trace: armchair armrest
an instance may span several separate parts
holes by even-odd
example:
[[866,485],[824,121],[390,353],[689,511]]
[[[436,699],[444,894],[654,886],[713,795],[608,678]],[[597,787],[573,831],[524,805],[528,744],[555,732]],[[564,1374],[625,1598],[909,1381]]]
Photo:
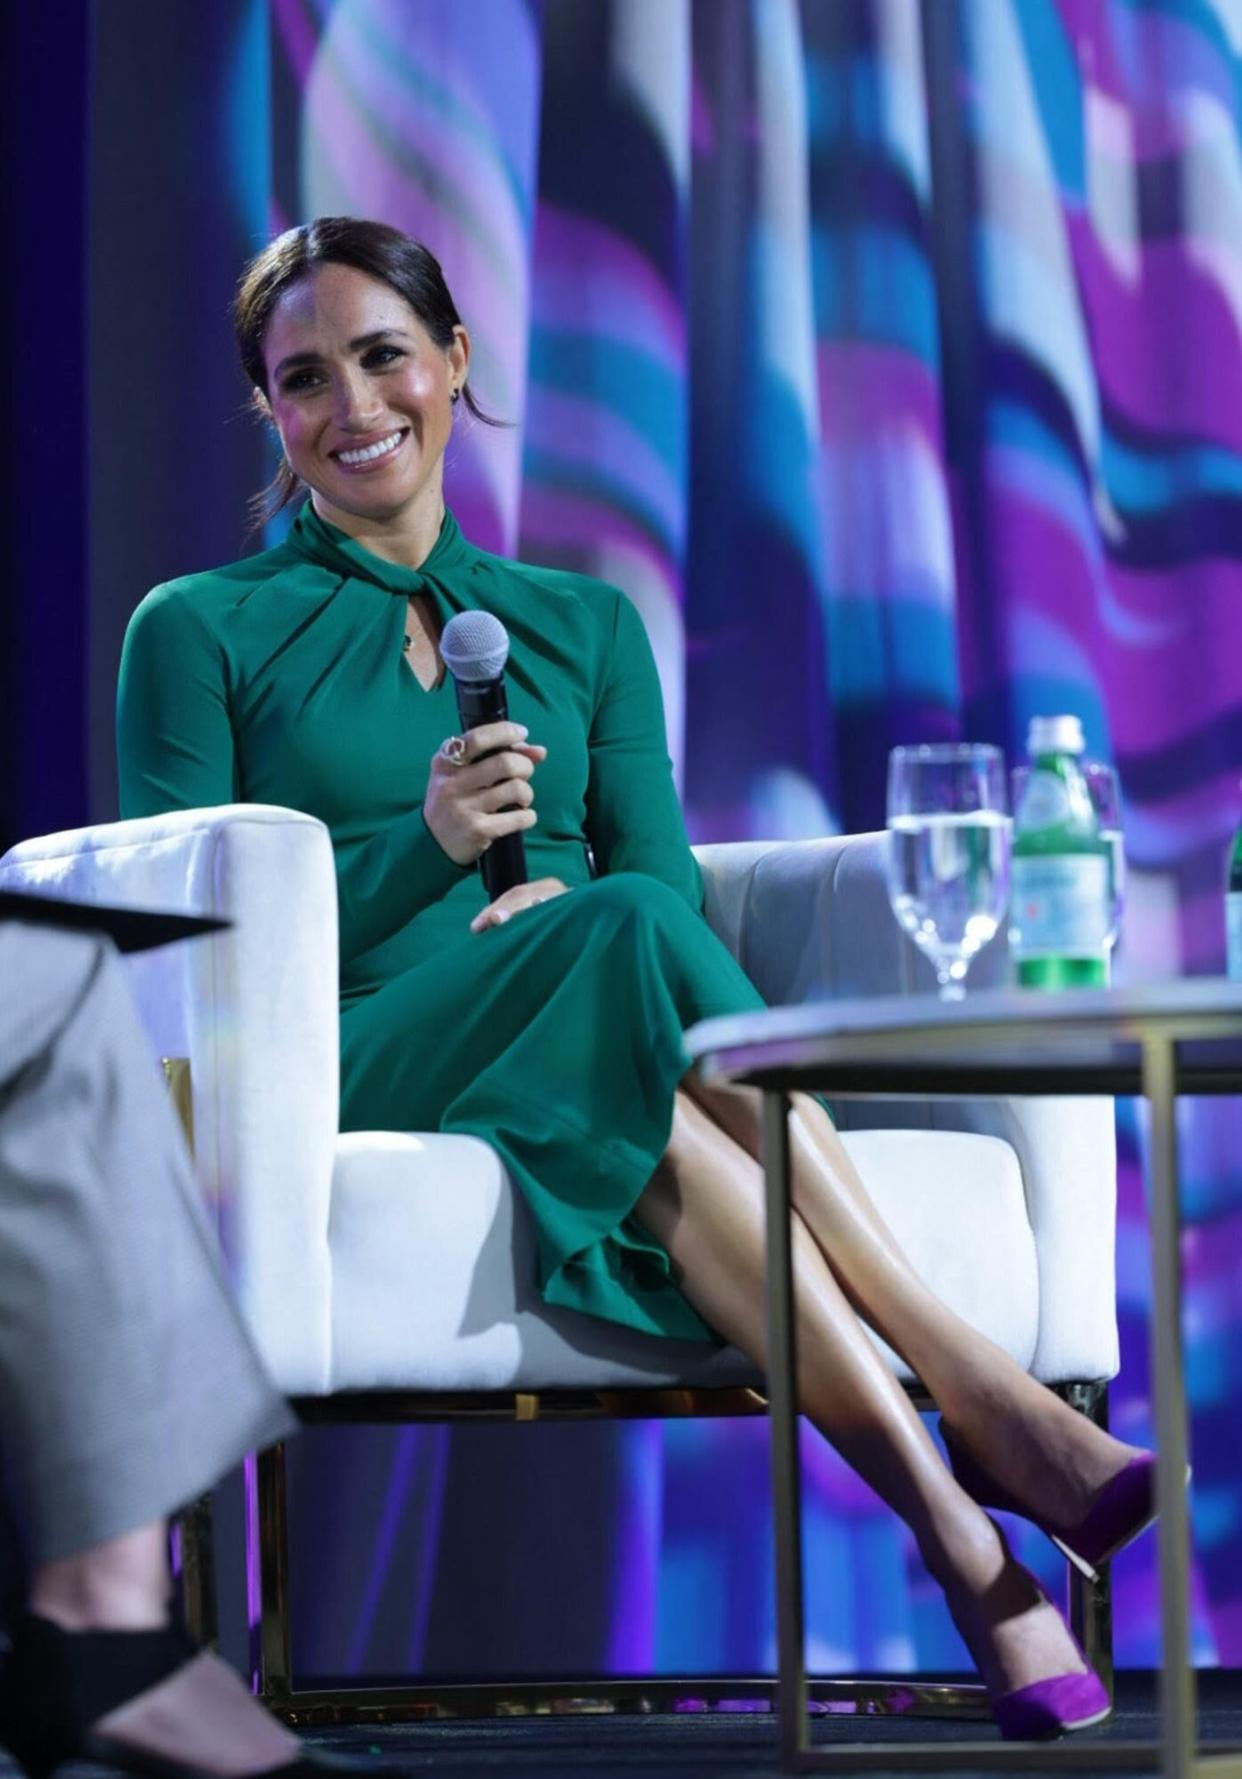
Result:
[[[196,1172],[212,1210],[243,1313],[273,1375],[285,1390],[311,1392],[326,1387],[330,1362],[329,1200],[339,1112],[335,877],[329,838],[321,822],[291,810],[261,805],[226,805],[67,831],[20,843],[0,860],[0,885],[95,902],[217,914],[236,923],[226,932],[128,957],[131,986],[157,1054],[189,1056],[192,1066]],[[299,1305],[300,1327],[289,1312]]]
[[[1041,1310],[1033,1371],[1051,1382],[1101,1376],[1099,1355],[1112,1353],[1110,1376],[1119,1366],[1114,1280],[1116,1153],[1113,1105],[1110,1099],[1010,1097],[995,1101],[843,1102],[835,1109],[841,1129],[920,1128],[977,1132],[1004,1138],[1018,1154],[1038,1261]],[[837,998],[934,991],[934,972],[894,920],[887,892],[882,832],[806,841],[712,845],[695,849],[706,882],[708,919],[770,1004],[794,1004],[817,996]],[[971,964],[969,982],[976,987],[1004,981],[1008,967],[1003,932]]]
[[[770,1004],[795,1004],[820,995],[838,998],[933,991],[935,971],[897,924],[887,894],[884,833],[869,833],[810,840],[709,845],[695,848],[706,884],[708,919]],[[1001,933],[971,963],[970,984],[976,988],[1005,980],[1008,950]]]

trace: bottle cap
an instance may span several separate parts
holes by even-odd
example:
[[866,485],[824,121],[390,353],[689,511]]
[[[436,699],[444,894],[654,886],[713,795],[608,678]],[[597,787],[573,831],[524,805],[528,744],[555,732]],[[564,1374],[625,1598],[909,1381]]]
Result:
[[1082,754],[1086,748],[1081,721],[1076,715],[1060,715],[1051,717],[1037,716],[1030,718],[1027,742],[1028,753],[1033,757],[1045,754]]

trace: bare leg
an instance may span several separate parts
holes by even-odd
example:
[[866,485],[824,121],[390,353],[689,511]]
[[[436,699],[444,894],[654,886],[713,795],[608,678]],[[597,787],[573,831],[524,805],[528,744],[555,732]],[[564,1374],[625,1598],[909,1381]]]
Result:
[[[956,1315],[919,1278],[873,1205],[828,1116],[816,1100],[796,1094],[791,1125],[792,1199],[851,1304],[902,1356],[925,1385],[962,1441],[1019,1499],[1052,1511],[1068,1525],[1084,1515],[1094,1494],[1135,1454],[1133,1449],[1100,1430],[1027,1374],[999,1347]],[[706,1087],[688,1080],[685,1085],[708,1116],[752,1157],[759,1154],[760,1106],[758,1093],[747,1089]]]
[[161,1629],[168,1624],[170,1587],[166,1526],[158,1520],[73,1556],[44,1564],[33,1576],[27,1605],[30,1611],[53,1621],[68,1631],[99,1629],[133,1631]]
[[[94,1728],[138,1749],[171,1756],[226,1779],[279,1766],[298,1758],[300,1742],[256,1703],[233,1670],[210,1654],[202,1654],[161,1683],[105,1715]],[[159,1520],[75,1555],[43,1565],[33,1576],[28,1602],[29,1610],[71,1632],[159,1630],[168,1624],[170,1585],[165,1522]]]
[[[800,1216],[795,1215],[793,1230],[800,1403],[815,1424],[861,1475],[910,1524],[928,1567],[944,1588],[951,1611],[994,1695],[1082,1667],[1063,1623],[1009,1556],[994,1525],[953,1481],[908,1399],[877,1352]],[[687,1296],[713,1326],[762,1365],[764,1356],[763,1277],[764,1234],[761,1177],[753,1159],[727,1137],[693,1101],[679,1092],[670,1148],[636,1208],[638,1216],[670,1253]]]

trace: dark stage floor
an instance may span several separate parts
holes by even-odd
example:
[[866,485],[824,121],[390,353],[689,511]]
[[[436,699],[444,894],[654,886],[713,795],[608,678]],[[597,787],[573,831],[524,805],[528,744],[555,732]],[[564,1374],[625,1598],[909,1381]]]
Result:
[[[601,1779],[641,1772],[650,1779],[778,1779],[774,1724],[771,1716],[710,1714],[666,1717],[604,1716],[491,1720],[388,1728],[326,1729],[306,1734],[309,1745],[354,1757],[378,1776],[442,1773],[457,1779],[492,1779],[501,1772],[534,1775],[546,1772],[563,1779],[582,1773]],[[986,1725],[836,1716],[816,1723],[815,1740],[913,1741],[939,1739],[979,1742],[979,1763],[960,1769],[961,1779],[989,1779],[988,1749],[996,1733]],[[1242,1672],[1209,1671],[1200,1676],[1200,1725],[1204,1742],[1242,1745]],[[1118,1709],[1109,1725],[1080,1737],[1133,1739],[1152,1736],[1155,1729],[1155,1687],[1153,1675],[1128,1672],[1118,1678]],[[61,1770],[82,1778],[101,1769],[78,1766]],[[0,1779],[10,1779],[17,1771],[0,1756]],[[893,1779],[904,1773],[899,1755],[885,1772]]]

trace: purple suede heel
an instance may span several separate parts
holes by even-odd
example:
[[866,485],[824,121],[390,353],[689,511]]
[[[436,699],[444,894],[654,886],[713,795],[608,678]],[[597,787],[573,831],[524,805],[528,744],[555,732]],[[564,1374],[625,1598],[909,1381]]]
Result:
[[1054,1677],[1013,1691],[994,1700],[992,1706],[993,1715],[1003,1739],[1014,1741],[1043,1741],[1102,1722],[1110,1715],[1111,1707],[1105,1687],[1092,1671]]
[[1154,1453],[1140,1453],[1098,1492],[1083,1519],[1073,1526],[1065,1526],[1020,1503],[960,1446],[942,1419],[940,1428],[953,1473],[959,1484],[979,1505],[1020,1515],[1041,1529],[1089,1580],[1096,1580],[1100,1568],[1151,1524],[1156,1517]]
[[[1081,1645],[1065,1625],[1071,1643],[1082,1665],[1082,1671],[1073,1671],[1035,1682],[996,1697],[991,1701],[992,1714],[1004,1740],[1043,1741],[1102,1722],[1111,1714],[1112,1704],[1105,1686],[1087,1663]],[[1034,1576],[1016,1561],[1013,1566],[1023,1575],[1036,1597],[1051,1607],[1047,1594]]]

